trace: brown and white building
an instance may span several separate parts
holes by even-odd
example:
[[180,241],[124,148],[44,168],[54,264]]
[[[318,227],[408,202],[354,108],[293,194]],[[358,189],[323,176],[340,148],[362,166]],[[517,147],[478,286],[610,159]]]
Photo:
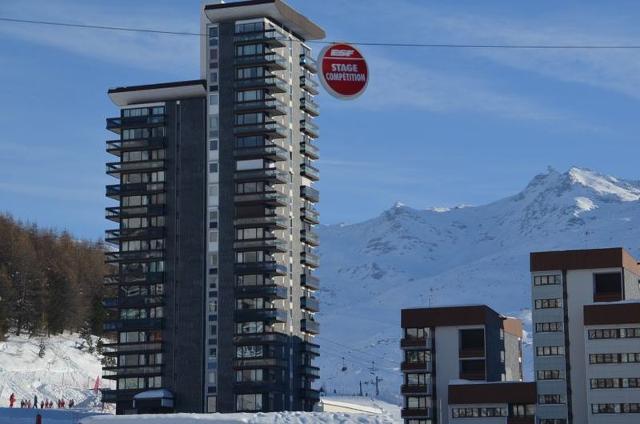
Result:
[[635,423],[640,421],[640,390],[636,385],[640,376],[640,265],[624,248],[541,252],[531,253],[531,260],[534,345],[534,364],[538,395],[537,416],[540,424]]
[[464,380],[476,382],[522,381],[522,326],[520,320],[504,317],[485,305],[460,306],[408,309],[402,310],[401,317],[403,336],[401,343],[404,359],[401,366],[404,378],[401,390],[404,400],[402,415],[406,424],[450,423],[449,399],[449,385],[451,381]]

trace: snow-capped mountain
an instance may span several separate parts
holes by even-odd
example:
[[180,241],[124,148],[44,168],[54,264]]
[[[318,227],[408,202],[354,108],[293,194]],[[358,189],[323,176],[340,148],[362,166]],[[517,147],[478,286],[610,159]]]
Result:
[[[389,400],[397,399],[400,383],[399,317],[401,308],[453,304],[488,304],[499,312],[528,319],[530,311],[529,251],[623,246],[636,256],[640,253],[640,182],[622,180],[586,169],[572,168],[563,174],[552,169],[534,178],[519,194],[485,205],[472,207],[414,209],[399,203],[375,218],[353,225],[322,226],[318,229],[321,239],[321,317],[322,331],[318,340],[321,345],[322,384],[328,392],[359,392],[359,382],[372,380],[371,361],[375,360],[376,374],[385,379],[380,385],[382,396]],[[373,385],[365,383],[363,390],[371,393]]]

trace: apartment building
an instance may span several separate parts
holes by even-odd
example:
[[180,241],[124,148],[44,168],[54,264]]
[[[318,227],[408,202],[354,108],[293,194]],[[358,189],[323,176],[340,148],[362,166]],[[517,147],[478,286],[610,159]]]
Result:
[[107,120],[107,129],[117,135],[107,143],[107,151],[117,159],[107,164],[107,173],[118,181],[107,187],[107,196],[117,202],[107,209],[107,218],[118,226],[106,234],[114,249],[107,258],[114,268],[106,280],[113,293],[104,303],[112,312],[104,328],[116,341],[106,346],[108,361],[104,377],[116,381],[117,389],[103,391],[103,400],[116,403],[117,414],[149,412],[217,412],[311,410],[320,397],[313,383],[320,375],[314,360],[319,354],[316,292],[320,284],[313,271],[319,266],[315,248],[319,241],[313,229],[319,221],[315,207],[320,195],[313,186],[319,177],[314,161],[318,159],[316,115],[320,114],[314,96],[319,93],[314,74],[318,71],[306,41],[325,37],[322,29],[280,0],[254,0],[202,5],[201,80],[121,87],[109,90],[109,97],[119,109],[118,116]]
[[537,396],[535,383],[529,382],[451,382],[448,387],[448,411],[451,424],[475,423],[482,424],[536,424],[535,415]]
[[[634,423],[640,415],[633,415],[637,409],[637,396],[631,387],[621,387],[619,393],[613,388],[608,392],[599,386],[634,384],[636,352],[640,352],[640,340],[625,336],[635,334],[633,308],[629,300],[640,299],[640,267],[635,259],[622,248],[541,252],[532,253],[530,259],[532,279],[532,301],[533,305],[532,324],[534,332],[534,364],[538,396],[537,416],[540,424],[593,423]],[[623,375],[628,378],[622,382]]]
[[522,326],[519,320],[502,316],[485,305],[471,305],[412,309],[404,309],[401,313],[401,324],[403,331],[401,342],[404,359],[401,365],[404,380],[401,389],[404,401],[401,413],[406,424],[448,423],[450,419],[448,407],[449,383],[456,380],[480,382],[522,381]]

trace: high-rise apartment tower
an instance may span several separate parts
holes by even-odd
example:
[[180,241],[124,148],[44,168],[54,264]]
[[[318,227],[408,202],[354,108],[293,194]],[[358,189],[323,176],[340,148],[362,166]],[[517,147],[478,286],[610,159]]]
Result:
[[254,0],[203,5],[201,27],[201,80],[116,88],[108,94],[121,111],[118,117],[107,120],[107,127],[119,137],[107,143],[107,150],[117,158],[106,169],[118,182],[107,188],[107,195],[118,203],[107,209],[107,218],[117,223],[117,229],[108,231],[107,238],[115,247],[108,257],[114,272],[106,279],[114,294],[104,301],[113,313],[105,328],[117,340],[106,347],[109,364],[104,376],[116,381],[117,389],[104,391],[104,400],[116,403],[118,413],[163,412],[213,412],[311,410],[320,396],[313,384],[320,370],[312,364],[320,349],[313,339],[320,329],[315,317],[319,305],[314,295],[319,283],[313,272],[319,265],[314,249],[319,243],[313,228],[318,222],[317,204],[319,195],[313,184],[318,179],[316,143],[318,107],[313,98],[319,92],[314,77],[317,69],[306,41],[325,37],[322,29],[279,0]]

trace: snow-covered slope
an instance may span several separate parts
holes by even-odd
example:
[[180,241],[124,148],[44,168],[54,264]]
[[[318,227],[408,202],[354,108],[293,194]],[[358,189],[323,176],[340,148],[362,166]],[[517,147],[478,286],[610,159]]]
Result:
[[[5,341],[0,343],[0,406],[8,406],[10,394],[15,393],[18,407],[21,399],[32,400],[35,394],[41,400],[49,399],[55,403],[58,399],[63,399],[67,402],[73,398],[78,408],[96,408],[98,402],[92,390],[94,386],[96,378],[102,374],[99,355],[88,353],[87,348],[80,349],[84,342],[78,335],[65,334],[48,338],[21,336],[11,336]],[[44,342],[44,354],[42,359],[39,355],[41,342]],[[105,384],[111,383],[105,380]]]
[[[321,354],[322,384],[328,393],[355,393],[359,391],[359,381],[372,381],[371,361],[375,360],[376,374],[383,378],[380,389],[384,399],[398,400],[400,382],[399,319],[401,308],[466,303],[486,303],[500,312],[528,319],[530,312],[528,261],[530,251],[623,246],[638,256],[640,235],[640,182],[624,181],[586,169],[572,168],[563,173],[551,169],[535,177],[521,193],[486,205],[474,207],[415,209],[399,204],[370,220],[352,225],[321,226],[318,231],[321,238],[319,275],[321,279]],[[372,393],[373,384],[363,384],[363,390]]]

